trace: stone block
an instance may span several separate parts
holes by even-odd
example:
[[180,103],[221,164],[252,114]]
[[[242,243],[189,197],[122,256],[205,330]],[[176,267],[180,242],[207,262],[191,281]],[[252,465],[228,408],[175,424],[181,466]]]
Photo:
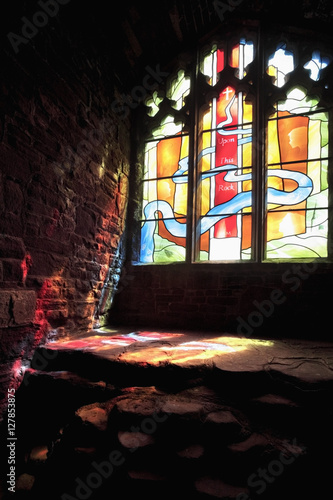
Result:
[[9,211],[16,215],[20,215],[24,204],[24,200],[22,191],[18,183],[8,180],[5,186],[5,203],[7,207],[8,211]]
[[63,273],[65,268],[68,266],[68,258],[64,255],[50,254],[50,252],[43,251],[36,248],[31,248],[30,251],[32,258],[33,263],[29,273],[34,276],[50,276]]
[[33,322],[34,320],[36,304],[36,294],[34,291],[26,290],[0,290],[0,326],[2,327],[27,325]]
[[11,311],[14,323],[14,324],[19,325],[23,325],[28,324],[33,322],[34,320],[36,305],[36,294],[34,291],[26,290],[20,291],[12,291],[11,293],[12,311]]
[[22,282],[23,280],[23,272],[22,261],[17,259],[5,259],[2,261],[3,271],[3,281],[8,282]]
[[29,462],[37,463],[45,463],[47,459],[48,449],[49,448],[45,445],[41,446],[37,446],[32,449],[29,455]]
[[4,173],[10,175],[10,176],[20,180],[27,181],[30,176],[30,171],[29,164],[25,155],[24,159],[12,148],[8,148],[2,147],[1,155],[0,160],[0,170]]
[[96,228],[95,218],[92,214],[80,207],[78,207],[76,215],[76,233],[85,237],[90,238],[95,236]]
[[35,480],[35,476],[31,475],[32,474],[22,473],[18,478],[16,482],[16,490],[19,492],[30,492],[34,484]]
[[11,295],[9,291],[4,291],[0,290],[0,327],[6,327],[9,325],[11,318],[10,309],[11,299]]
[[135,449],[151,445],[153,445],[155,441],[153,436],[140,432],[134,432],[118,431],[118,439],[122,446],[129,449]]
[[22,239],[20,238],[7,235],[0,235],[0,258],[23,259],[25,256],[25,248]]
[[208,496],[209,497],[230,499],[235,499],[235,500],[243,498],[244,499],[249,498],[248,492],[248,488],[243,487],[239,487],[232,485],[227,484],[220,479],[212,477],[201,477],[195,481],[195,487],[197,491]]
[[46,312],[46,317],[48,321],[52,324],[52,322],[57,321],[61,321],[65,320],[68,316],[68,310],[66,309],[61,309],[59,310],[50,310]]
[[89,424],[99,431],[104,432],[107,430],[107,426],[109,413],[106,407],[102,407],[100,403],[92,403],[94,404],[84,406],[77,410],[76,414],[79,419],[85,424]]

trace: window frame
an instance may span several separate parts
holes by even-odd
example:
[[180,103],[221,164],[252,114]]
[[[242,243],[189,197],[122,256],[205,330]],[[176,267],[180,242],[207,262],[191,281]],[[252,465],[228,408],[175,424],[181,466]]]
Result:
[[[327,257],[314,258],[310,257],[282,258],[267,258],[266,253],[267,208],[265,199],[267,186],[267,136],[268,124],[273,106],[277,104],[279,95],[283,95],[284,87],[267,90],[272,79],[266,72],[268,55],[280,39],[285,41],[288,48],[293,50],[297,63],[296,67],[300,75],[298,60],[301,44],[306,35],[294,29],[279,31],[280,27],[263,29],[258,22],[250,28],[242,26],[220,36],[216,34],[203,44],[199,44],[191,54],[186,53],[184,60],[181,55],[175,64],[176,70],[183,69],[191,78],[191,91],[184,108],[179,114],[186,123],[185,127],[189,136],[189,150],[187,212],[186,256],[184,261],[164,262],[140,262],[140,226],[133,229],[136,233],[132,263],[136,265],[181,265],[185,264],[210,265],[224,264],[228,265],[263,264],[309,262],[314,260],[322,262],[332,262],[333,246],[333,220],[332,209],[333,205],[332,178],[333,146],[332,107],[332,87],[326,92],[325,97],[327,106],[322,109],[328,116],[329,129],[328,148],[328,230]],[[214,44],[232,45],[244,35],[249,39],[255,39],[255,55],[252,67],[255,82],[244,92],[253,104],[252,159],[253,224],[252,231],[252,258],[241,260],[198,260],[200,235],[195,229],[200,218],[198,211],[199,203],[198,147],[199,125],[199,117],[207,87],[204,91],[204,76],[199,70],[202,54]],[[159,116],[150,119],[141,115],[140,124],[145,123],[144,135],[138,137],[139,149],[138,158],[142,160],[142,146],[151,140],[147,136],[151,130],[159,125]],[[235,94],[239,93],[239,88],[244,88],[244,81],[233,78],[230,74],[225,77],[235,84]],[[136,207],[136,222],[141,208],[142,169],[138,169],[141,173],[139,195],[139,201]],[[333,55],[333,50],[327,50],[324,43],[316,41],[316,45],[321,47],[323,53]],[[315,87],[321,98],[325,90],[318,83]],[[222,83],[211,90],[213,94],[218,87],[223,87]],[[262,103],[262,96],[267,97],[267,103]],[[294,85],[303,86],[304,80]],[[291,75],[294,80],[295,69]],[[172,74],[165,83],[169,83]],[[271,43],[267,42],[271,37]],[[331,68],[333,63],[331,58]]]

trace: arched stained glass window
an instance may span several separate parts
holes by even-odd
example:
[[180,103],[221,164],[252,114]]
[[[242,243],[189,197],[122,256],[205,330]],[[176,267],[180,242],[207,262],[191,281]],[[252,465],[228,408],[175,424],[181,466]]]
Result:
[[[185,261],[186,257],[188,186],[189,135],[184,127],[184,123],[178,118],[175,112],[181,110],[185,104],[185,99],[190,90],[190,78],[186,77],[183,71],[179,71],[175,78],[171,79],[167,97],[171,110],[161,121],[159,127],[152,130],[152,137],[145,143],[141,240],[140,257],[140,262],[162,262]],[[148,100],[147,105],[151,104]]]
[[142,183],[142,209],[140,221],[140,247],[138,263],[273,261],[322,258],[329,258],[329,218],[330,116],[331,88],[328,77],[332,58],[319,47],[298,48],[278,39],[259,45],[255,33],[246,33],[233,38],[216,42],[202,50],[190,68],[177,70],[168,80],[164,94],[156,92],[146,103],[152,123],[144,147],[144,173]]

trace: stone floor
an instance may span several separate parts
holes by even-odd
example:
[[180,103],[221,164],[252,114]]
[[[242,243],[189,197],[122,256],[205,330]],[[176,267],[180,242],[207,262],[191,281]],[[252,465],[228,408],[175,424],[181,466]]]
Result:
[[[16,497],[24,499],[120,499],[139,494],[145,498],[202,500],[209,499],[264,500],[329,497],[332,491],[330,451],[333,445],[333,344],[294,340],[265,340],[194,332],[130,331],[105,329],[88,333],[74,340],[54,342],[38,349],[16,397],[17,433],[16,462]],[[4,499],[7,486],[3,484],[2,489]]]

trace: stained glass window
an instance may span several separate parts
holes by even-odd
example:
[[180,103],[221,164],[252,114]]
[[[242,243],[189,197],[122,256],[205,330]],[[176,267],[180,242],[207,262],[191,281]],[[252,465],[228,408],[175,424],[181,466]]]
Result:
[[269,120],[268,124],[267,171],[268,180],[267,195],[267,225],[266,246],[268,258],[327,257],[328,209],[328,113],[318,108],[318,98],[309,98],[304,90],[296,87],[288,92],[287,99],[276,104],[276,112]]
[[[142,195],[140,263],[193,262],[230,262],[328,258],[329,168],[329,109],[322,103],[321,96],[327,87],[325,80],[325,70],[330,66],[331,58],[317,49],[309,51],[301,64],[294,49],[277,40],[274,50],[267,48],[261,71],[255,34],[214,44],[200,53],[198,71],[191,73],[180,69],[168,80],[164,96],[156,91],[147,102],[149,116],[155,120],[149,138],[145,141]],[[302,77],[298,80],[295,74],[301,67]],[[261,85],[265,75],[267,84]]]
[[[152,131],[152,137],[145,144],[142,216],[140,262],[164,262],[185,261],[186,253],[188,184],[189,135],[184,131],[183,122],[177,122],[174,114],[169,114],[161,121],[160,126]],[[167,98],[170,102],[173,109],[180,110],[184,105],[184,101],[190,89],[190,79],[181,71],[171,83]],[[156,101],[147,101],[152,107],[156,107]]]
[[[244,93],[235,89],[231,85],[223,86],[217,97],[212,99],[207,110],[201,114],[199,144],[199,158],[198,165],[200,198],[199,196],[200,212],[199,224],[200,230],[200,245],[199,260],[239,260],[251,258],[252,193],[251,189],[252,169],[252,134],[253,108],[251,103],[246,101]],[[242,40],[230,50],[229,64],[236,70],[237,78],[244,79],[245,69],[253,60],[253,43]],[[216,50],[205,58],[204,66],[210,84],[216,85],[219,73],[224,70],[225,50]]]

